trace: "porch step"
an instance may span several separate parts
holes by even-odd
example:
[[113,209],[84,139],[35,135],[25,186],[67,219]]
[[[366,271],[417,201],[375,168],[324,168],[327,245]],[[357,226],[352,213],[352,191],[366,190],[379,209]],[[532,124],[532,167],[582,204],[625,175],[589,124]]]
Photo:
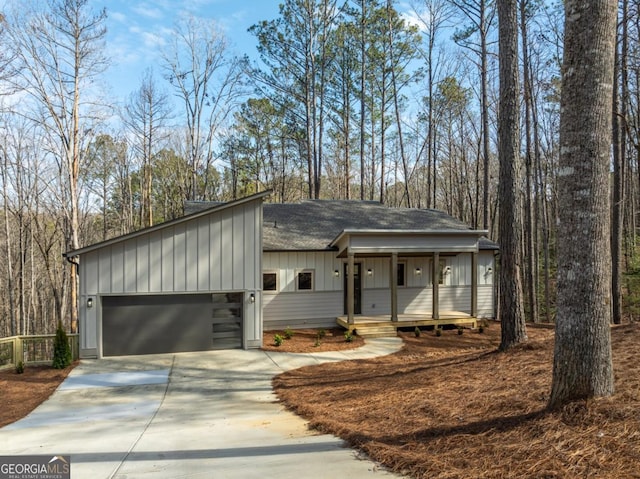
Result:
[[357,335],[366,338],[389,337],[393,337],[397,336],[396,327],[392,326],[382,325],[358,325],[355,329]]

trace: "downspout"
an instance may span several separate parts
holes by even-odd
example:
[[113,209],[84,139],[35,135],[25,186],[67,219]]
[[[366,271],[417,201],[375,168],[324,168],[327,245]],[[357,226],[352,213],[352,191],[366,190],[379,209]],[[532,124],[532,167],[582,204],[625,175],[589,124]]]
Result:
[[[76,273],[75,275],[71,274],[75,281],[79,281],[79,262],[75,259],[78,256],[69,256],[65,253],[63,253],[63,257],[72,265],[75,266]],[[73,295],[71,299],[72,308],[76,308],[77,313],[79,313],[79,303],[77,295]],[[73,319],[70,325],[70,331],[72,334],[76,334],[78,328],[77,319],[75,325]],[[71,288],[72,293],[75,292],[77,293],[79,285],[76,285],[76,288]],[[76,319],[78,316],[76,313]],[[72,318],[74,317],[72,314]]]

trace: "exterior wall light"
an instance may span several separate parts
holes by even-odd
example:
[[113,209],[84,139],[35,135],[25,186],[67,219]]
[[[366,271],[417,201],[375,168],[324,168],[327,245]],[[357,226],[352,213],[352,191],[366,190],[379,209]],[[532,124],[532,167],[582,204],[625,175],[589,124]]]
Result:
[[421,276],[422,272],[421,268],[419,267],[418,266],[415,270],[415,275],[417,276]]
[[89,309],[93,307],[93,297],[92,299],[91,297],[87,299],[87,303],[86,304],[87,308],[89,308]]
[[338,269],[335,269],[333,273],[335,277],[339,277],[340,275],[340,273]]
[[255,294],[253,293],[251,293],[249,297],[250,301],[251,304],[255,303]]
[[369,268],[367,271],[367,275],[370,276],[374,275],[373,274],[373,270]]
[[444,274],[448,274],[451,273],[451,268],[452,267],[448,266],[444,269]]

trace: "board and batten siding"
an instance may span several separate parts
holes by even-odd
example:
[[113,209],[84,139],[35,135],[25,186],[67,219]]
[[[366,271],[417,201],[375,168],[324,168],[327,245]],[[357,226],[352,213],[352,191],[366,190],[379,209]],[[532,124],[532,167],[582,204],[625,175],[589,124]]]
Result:
[[[244,310],[245,325],[244,338],[244,347],[260,347],[262,337],[262,317],[260,305],[262,282],[262,201],[252,201],[226,208],[182,222],[114,242],[82,254],[80,258],[80,293],[81,349],[89,351],[96,350],[100,340],[100,296],[107,295],[167,294],[246,291]],[[95,307],[87,309],[86,304],[91,297]],[[254,294],[256,299],[254,303],[249,302],[250,294]]]
[[260,266],[260,226],[258,222],[259,214],[246,204],[231,209],[149,233],[84,254],[80,265],[83,290],[87,294],[129,294],[183,292],[232,291],[258,289],[261,281]]

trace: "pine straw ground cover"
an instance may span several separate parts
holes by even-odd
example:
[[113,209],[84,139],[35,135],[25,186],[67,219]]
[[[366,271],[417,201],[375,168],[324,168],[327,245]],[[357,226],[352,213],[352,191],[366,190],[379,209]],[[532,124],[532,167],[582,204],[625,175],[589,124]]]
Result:
[[77,362],[64,369],[54,369],[49,366],[27,366],[22,374],[17,374],[13,368],[0,370],[0,401],[2,405],[0,409],[0,428],[24,417],[49,397],[77,364]]
[[612,328],[616,390],[615,397],[574,403],[554,413],[544,411],[550,389],[553,352],[553,329],[528,327],[528,344],[507,353],[496,353],[500,338],[499,325],[493,322],[483,334],[466,330],[460,337],[455,330],[444,331],[440,338],[426,331],[418,339],[411,333],[403,333],[405,347],[396,354],[379,358],[306,367],[279,375],[272,381],[277,394],[286,406],[308,420],[311,428],[337,435],[394,471],[419,478],[640,478],[640,363],[637,352],[640,339],[640,325],[633,324]]
[[318,335],[320,330],[314,329],[297,329],[291,331],[292,335],[290,339],[285,339],[280,346],[276,346],[274,342],[274,336],[277,334],[285,338],[285,330],[266,331],[263,335],[263,350],[279,352],[310,353],[351,349],[357,348],[364,345],[364,339],[353,334],[351,342],[347,342],[344,335],[345,330],[341,328],[325,329],[321,339]]

